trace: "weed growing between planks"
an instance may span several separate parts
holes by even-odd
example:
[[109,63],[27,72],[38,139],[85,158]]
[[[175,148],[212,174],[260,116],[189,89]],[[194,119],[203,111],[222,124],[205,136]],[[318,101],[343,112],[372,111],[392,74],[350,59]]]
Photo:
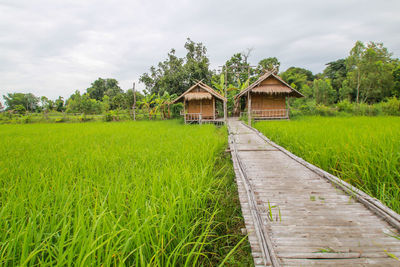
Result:
[[302,117],[297,120],[287,121],[268,121],[256,123],[255,127],[272,140],[309,162],[339,177],[378,199],[397,212],[400,213],[400,117],[336,117],[332,118],[320,117]]
[[140,122],[67,124],[0,125],[0,150],[2,154],[0,161],[0,230],[0,265],[105,265],[167,266],[196,265],[213,265],[221,261],[229,254],[228,262],[239,262],[248,259],[249,255],[246,243],[231,251],[241,238],[239,228],[242,223],[230,173],[225,174],[230,167],[224,158],[221,162],[221,153],[226,147],[226,130],[209,125],[195,126],[185,126],[173,121],[158,122]]

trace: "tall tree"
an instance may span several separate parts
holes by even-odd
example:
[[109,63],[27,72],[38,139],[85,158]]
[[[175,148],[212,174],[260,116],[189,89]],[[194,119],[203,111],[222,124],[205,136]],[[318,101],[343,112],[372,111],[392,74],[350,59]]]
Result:
[[149,73],[145,73],[140,77],[140,81],[145,85],[147,91],[151,94],[158,94],[163,95],[165,91],[171,94],[181,94],[192,84],[197,80],[202,80],[207,83],[211,81],[212,73],[209,69],[209,60],[207,56],[207,48],[201,43],[196,43],[188,38],[184,46],[187,52],[184,58],[177,57],[175,49],[171,49],[167,56],[167,59],[158,63],[157,67],[152,66]]
[[223,74],[226,70],[227,72],[227,84],[231,84],[237,87],[239,82],[240,83],[244,83],[246,80],[251,79],[254,77],[254,71],[251,67],[250,69],[250,64],[248,61],[248,55],[242,52],[240,53],[236,53],[228,60],[227,60],[222,69]]
[[326,105],[333,104],[336,99],[336,95],[337,93],[333,88],[329,79],[324,80],[322,79],[315,79],[313,83],[313,86],[314,96],[317,104],[322,104]]
[[87,94],[88,92],[90,98],[100,101],[101,101],[103,97],[105,94],[112,98],[113,97],[120,93],[123,93],[123,90],[119,87],[118,82],[116,79],[110,78],[105,79],[99,78],[98,79],[94,81],[91,85],[91,87],[87,88]]
[[64,102],[63,97],[59,96],[58,99],[55,100],[55,108],[58,112],[62,112],[65,111]]
[[394,63],[395,67],[393,69],[393,73],[394,85],[392,93],[393,96],[400,97],[400,64],[399,60],[396,60]]
[[279,60],[275,57],[271,57],[263,59],[258,63],[256,71],[259,75],[263,73],[264,70],[271,71],[275,70],[276,73],[279,73],[280,64]]
[[19,105],[23,106],[27,111],[34,112],[38,107],[39,102],[39,98],[35,96],[31,93],[23,94],[25,93],[8,93],[7,95],[3,95],[3,97],[7,106],[7,110],[13,110]]
[[346,60],[344,59],[338,59],[338,60],[327,63],[326,66],[327,66],[323,72],[323,77],[326,78],[330,79],[332,87],[336,92],[338,96],[344,80],[346,79],[347,73]]
[[[303,68],[294,67],[290,67],[284,72],[280,74],[281,78],[290,85],[294,88],[297,89],[302,92],[311,87],[314,79],[314,76],[311,71]],[[304,86],[309,86],[307,87]]]
[[391,95],[394,84],[393,69],[395,67],[391,58],[391,53],[380,43],[369,42],[366,46],[358,40],[350,52],[349,56],[346,60],[347,64],[348,74],[346,80],[348,85],[355,90],[356,100],[357,103],[361,102],[377,102]]

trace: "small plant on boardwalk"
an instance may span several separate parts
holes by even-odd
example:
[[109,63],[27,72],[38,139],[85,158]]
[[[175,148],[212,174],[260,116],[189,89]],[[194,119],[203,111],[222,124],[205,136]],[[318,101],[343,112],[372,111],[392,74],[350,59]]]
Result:
[[[268,203],[268,217],[270,221],[275,221],[273,220],[278,221],[282,221],[280,208],[276,205],[271,206],[269,200]],[[273,209],[277,209],[279,213],[275,214],[275,219],[273,213]]]
[[341,253],[339,252],[338,252],[333,249],[329,247],[325,248],[321,248],[314,252],[315,253]]

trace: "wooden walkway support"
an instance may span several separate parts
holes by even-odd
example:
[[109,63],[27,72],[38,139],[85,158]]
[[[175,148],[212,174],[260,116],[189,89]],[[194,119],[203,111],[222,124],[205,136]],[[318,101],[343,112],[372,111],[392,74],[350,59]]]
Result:
[[376,200],[334,176],[308,163],[275,144],[254,129],[245,125],[236,119],[228,119],[230,149],[234,166],[242,210],[254,260],[256,266],[370,266],[400,266],[400,262],[394,258],[400,258],[400,240],[392,236],[399,236],[400,224],[400,216]]

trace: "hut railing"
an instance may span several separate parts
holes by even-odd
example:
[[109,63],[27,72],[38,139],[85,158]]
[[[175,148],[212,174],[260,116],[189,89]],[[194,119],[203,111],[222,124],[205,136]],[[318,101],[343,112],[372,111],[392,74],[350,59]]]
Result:
[[287,109],[268,109],[264,110],[251,110],[251,114],[252,118],[256,119],[260,119],[279,118],[289,118],[289,110]]
[[184,116],[185,123],[190,122],[188,123],[193,122],[197,122],[201,124],[202,120],[202,114],[200,113],[185,113]]

